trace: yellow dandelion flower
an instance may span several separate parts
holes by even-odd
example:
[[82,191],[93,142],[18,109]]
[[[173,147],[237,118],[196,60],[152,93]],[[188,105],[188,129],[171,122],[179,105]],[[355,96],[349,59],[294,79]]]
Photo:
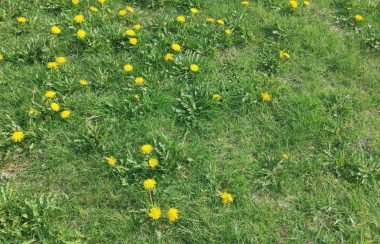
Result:
[[124,36],[135,36],[136,34],[134,30],[130,29],[129,29],[124,32]]
[[291,59],[291,57],[289,53],[285,51],[280,51],[279,55],[280,57],[280,59]]
[[304,1],[303,4],[306,8],[307,7],[311,5],[311,2],[309,1]]
[[125,72],[131,72],[133,70],[133,66],[130,64],[125,64],[123,68]]
[[134,81],[136,85],[137,84],[140,85],[144,83],[144,81],[145,81],[143,77],[137,77],[137,79],[136,77]]
[[105,0],[99,0],[97,1],[101,4],[103,4],[107,1]]
[[76,15],[74,18],[74,22],[78,23],[82,23],[86,20],[85,19],[84,15],[78,14],[80,15]]
[[33,116],[37,114],[38,111],[34,108],[30,108],[28,112],[29,117],[30,116]]
[[230,202],[233,202],[234,198],[233,198],[232,194],[231,194],[227,192],[222,192],[220,195],[221,201],[222,199],[223,204],[226,204]]
[[271,99],[271,97],[269,93],[268,92],[264,92],[262,93],[261,94],[262,100],[266,102],[269,102]]
[[220,101],[222,98],[223,97],[219,94],[213,94],[212,97],[212,99],[216,101]]
[[21,16],[22,17],[18,17],[17,20],[18,23],[24,23],[28,20],[26,18]]
[[223,25],[225,24],[224,20],[220,19],[218,19],[217,22],[218,24]]
[[191,64],[190,66],[190,70],[193,72],[198,72],[199,70],[199,66],[195,64]]
[[59,27],[55,25],[51,27],[51,33],[57,35],[61,33],[61,31],[60,27]]
[[57,57],[55,61],[59,64],[62,64],[66,62],[66,58],[62,56],[58,57]]
[[132,7],[127,6],[129,7],[126,8],[127,12],[132,13],[136,10]]
[[150,154],[153,150],[153,146],[150,144],[145,144],[141,146],[140,150],[142,154]]
[[117,162],[117,159],[115,157],[111,156],[110,157],[106,157],[106,159],[107,163],[111,166],[115,166]]
[[174,58],[172,53],[167,53],[164,58],[166,62],[167,61],[172,61]]
[[150,158],[148,162],[149,166],[152,168],[156,168],[158,164],[158,159],[156,158]]
[[71,115],[71,111],[69,110],[63,110],[60,114],[61,118],[66,119],[70,117]]
[[176,21],[180,23],[185,23],[186,19],[186,17],[182,15],[176,17]]
[[199,13],[199,9],[195,8],[191,8],[190,10],[192,13],[193,14],[198,14]]
[[88,81],[84,79],[80,79],[82,80],[79,80],[80,85],[83,86],[87,86],[88,85]]
[[99,11],[97,7],[95,6],[90,6],[90,10],[94,12],[98,12]]
[[249,5],[249,1],[242,1],[242,4],[245,5]]
[[178,220],[179,218],[179,210],[176,208],[170,208],[167,212],[167,217],[169,221],[170,222],[174,222]]
[[211,23],[215,22],[215,19],[210,17],[207,17],[206,20],[206,22],[211,22]]
[[154,220],[158,220],[161,216],[161,209],[157,207],[152,207],[149,211],[148,216]]
[[58,63],[56,62],[48,62],[47,65],[48,68],[51,69],[57,69],[58,67]]
[[56,92],[51,90],[47,91],[46,91],[44,96],[47,98],[52,99],[56,97]]
[[51,103],[50,106],[51,109],[56,112],[60,111],[60,107],[59,104],[55,103]]
[[136,38],[129,38],[129,43],[132,45],[136,45],[138,43],[138,39]]
[[226,29],[225,32],[227,36],[228,34],[228,36],[232,34],[232,30],[230,29]]
[[136,24],[132,27],[134,28],[132,29],[139,30],[142,28],[141,24]]
[[354,17],[357,22],[360,22],[364,20],[364,17],[361,15],[355,15],[355,17]]
[[122,10],[119,10],[118,15],[122,17],[126,15],[127,14],[127,10],[124,9],[120,9]]
[[156,182],[154,179],[146,179],[143,183],[144,188],[147,190],[153,190],[156,186],[157,183]]
[[24,132],[20,131],[16,131],[14,132],[13,132],[11,136],[11,140],[15,142],[21,142],[24,138]]
[[294,9],[298,7],[298,2],[295,0],[291,0],[289,1],[291,8],[293,8]]
[[177,52],[181,51],[181,46],[178,44],[177,43],[173,43],[171,46],[172,49]]
[[86,35],[86,31],[82,29],[79,29],[76,34],[79,39],[84,39]]
[[72,0],[72,4],[76,5],[77,4],[81,1],[79,0]]
[[283,153],[282,156],[282,158],[287,159],[289,159],[289,154],[287,153]]

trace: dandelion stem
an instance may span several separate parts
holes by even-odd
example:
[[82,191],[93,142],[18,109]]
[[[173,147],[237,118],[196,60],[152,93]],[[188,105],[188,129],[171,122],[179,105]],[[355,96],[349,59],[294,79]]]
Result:
[[149,191],[149,195],[152,207],[154,205],[153,201],[152,192],[153,191]]

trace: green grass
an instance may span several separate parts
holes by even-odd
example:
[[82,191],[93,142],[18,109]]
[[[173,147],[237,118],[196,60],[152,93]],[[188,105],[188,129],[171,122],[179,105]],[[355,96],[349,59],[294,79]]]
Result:
[[[75,7],[70,1],[36,0],[0,0],[0,52],[5,58],[0,64],[0,171],[12,177],[0,181],[0,243],[36,243],[275,243],[380,243],[380,204],[379,200],[380,160],[380,3],[368,0],[329,0],[311,1],[311,7],[300,6],[292,11],[287,0],[253,1],[245,8],[239,0],[192,0],[108,1],[102,6],[95,0],[83,0]],[[148,178],[155,178],[158,184],[153,193],[153,201],[164,211],[161,219],[153,221],[147,215],[151,202],[141,183]],[[49,108],[50,101],[43,96],[48,89],[58,92],[55,101],[72,112],[71,118],[65,120]],[[151,170],[147,163],[148,157],[140,154],[140,146],[147,143],[154,145],[152,156],[159,158],[159,167]],[[139,43],[132,47],[122,33],[139,22],[143,29],[136,31]],[[175,54],[175,62],[165,62],[163,58],[173,42],[181,43],[182,51]],[[164,213],[171,207],[179,208],[180,218],[176,223],[169,224]],[[65,56],[68,61],[55,70],[48,70],[47,63],[59,56]],[[222,191],[230,192],[234,197],[233,203],[224,206],[219,196]],[[20,143],[12,142],[11,135],[16,129],[25,132],[25,139]],[[135,12],[124,17],[118,17],[118,10],[133,5]],[[82,25],[73,24],[73,17],[81,12],[87,19]],[[104,159],[111,155],[118,159],[117,167],[110,167]],[[57,36],[50,33],[51,25],[59,25],[63,32]],[[206,23],[206,16],[224,20],[226,24]],[[80,27],[88,33],[83,41],[74,35]],[[145,78],[145,83],[139,87],[132,82],[137,75]],[[291,60],[280,60],[279,53],[283,49],[291,55]],[[130,62],[134,67],[132,74],[125,73],[122,66]],[[192,73],[188,68],[191,63],[199,64],[200,72]],[[178,24],[174,19],[179,15],[187,16],[186,24]],[[272,100],[265,103],[260,95],[268,91]],[[200,8],[200,14],[191,16],[190,7]],[[29,20],[22,25],[15,20],[23,15]],[[355,22],[355,14],[364,15],[364,22]],[[39,111],[36,116],[28,116],[31,106]],[[80,78],[90,81],[86,88],[79,85]],[[212,100],[212,94],[221,94],[221,102]],[[90,5],[98,6],[99,12],[89,12]],[[228,38],[223,30],[228,28],[234,31]],[[289,153],[289,159],[282,158],[283,153]]]

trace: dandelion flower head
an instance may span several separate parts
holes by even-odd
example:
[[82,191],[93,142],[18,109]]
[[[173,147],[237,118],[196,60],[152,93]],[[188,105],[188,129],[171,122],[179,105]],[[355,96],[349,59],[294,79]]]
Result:
[[154,179],[146,179],[143,183],[144,188],[147,190],[153,190],[156,186],[157,183],[156,182]]
[[161,216],[162,212],[161,214],[161,209],[157,207],[152,207],[149,211],[148,215],[150,215],[148,216],[154,220],[158,220]]

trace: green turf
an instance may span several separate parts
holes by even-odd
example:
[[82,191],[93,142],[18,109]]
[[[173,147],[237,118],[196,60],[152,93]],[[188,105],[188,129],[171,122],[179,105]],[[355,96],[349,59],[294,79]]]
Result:
[[[156,0],[136,1],[108,0],[102,5],[95,0],[82,0],[75,6],[68,0],[0,0],[0,53],[5,58],[0,63],[0,171],[10,179],[0,179],[0,243],[318,243],[380,243],[380,199],[378,186],[380,175],[380,2],[371,0],[319,0],[306,7],[298,0],[298,8],[292,10],[288,0],[256,0],[245,6],[238,0]],[[152,194],[154,203],[162,209],[162,217],[156,221],[149,218],[148,211],[152,205],[148,191],[143,188],[143,180],[153,177],[158,183]],[[72,112],[70,119],[63,119],[49,107],[51,101],[43,96],[48,89],[58,92],[53,100]],[[136,30],[138,44],[133,47],[122,33],[136,24],[142,24],[141,30]],[[168,223],[166,212],[171,206],[180,210],[179,221]],[[59,56],[65,56],[67,61],[54,70],[47,69],[47,64]],[[25,137],[21,143],[12,142],[11,136],[15,130],[24,131]],[[154,145],[154,151],[148,157],[140,152],[140,146],[148,143]],[[219,194],[224,191],[231,193],[234,198],[233,203],[223,204]],[[135,7],[135,12],[119,17],[117,12],[127,6]],[[151,169],[147,162],[150,157],[159,158],[159,167]],[[114,155],[118,160],[115,167],[109,166],[104,158]],[[82,13],[86,19],[83,24],[75,24],[72,17]],[[81,41],[75,36],[78,29],[84,29],[88,35]],[[53,35],[49,29],[56,24],[62,29],[61,35]],[[206,17],[225,20],[224,25],[206,22]],[[182,50],[175,54],[170,47],[173,42],[181,44]],[[134,78],[141,76],[146,80],[143,85],[134,85]],[[169,51],[174,53],[174,61],[165,62],[164,57]],[[135,69],[127,74],[122,67],[129,62]],[[199,64],[199,73],[189,71],[189,64]],[[184,25],[175,21],[180,14],[188,17]],[[291,59],[280,59],[279,51],[289,52]],[[267,102],[262,99],[263,92],[268,92],[272,99]],[[18,23],[16,19],[21,16],[27,17],[27,23]],[[89,81],[85,88],[79,84],[81,78]],[[28,116],[30,107],[38,111],[36,115]],[[98,6],[99,12],[90,12],[89,6]],[[190,13],[192,6],[201,10],[198,14]],[[356,21],[354,15],[363,15],[364,21]],[[220,101],[212,100],[214,94],[222,95]],[[232,35],[226,36],[225,29],[232,29]]]

